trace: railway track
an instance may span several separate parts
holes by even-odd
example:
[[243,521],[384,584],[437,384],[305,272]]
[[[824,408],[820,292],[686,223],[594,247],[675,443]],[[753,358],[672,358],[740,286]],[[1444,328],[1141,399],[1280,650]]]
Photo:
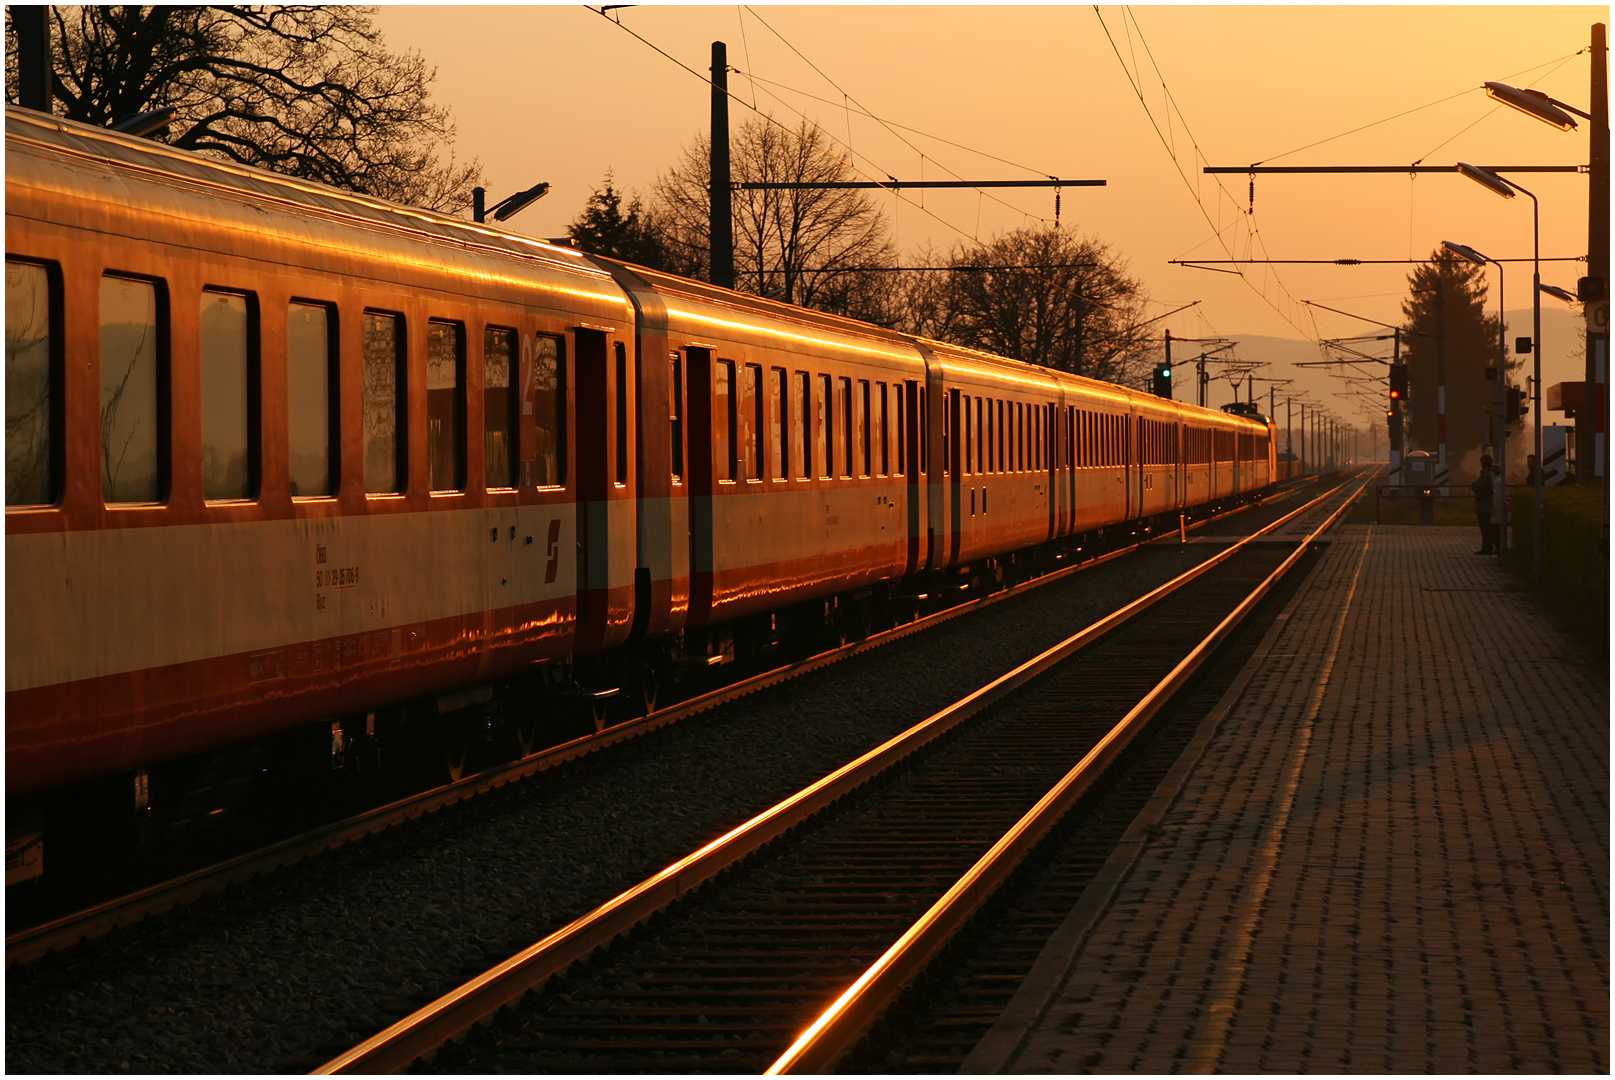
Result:
[[[438,811],[780,683],[864,653],[1131,553],[1139,545],[1129,545],[1041,576],[1014,587],[958,605],[848,645],[754,675],[733,684],[459,780],[319,827],[258,849],[7,935],[6,967],[23,964],[225,890],[230,887]],[[1187,526],[1193,532],[1249,511],[1252,507],[1240,507]],[[1286,485],[1263,503],[1281,499],[1313,481],[1304,480]]]
[[[907,731],[324,1065],[321,1073],[397,1071],[414,1066],[449,1071],[594,1072],[688,1071],[755,1072],[831,1071],[1073,805],[1093,790],[1130,742],[1351,501],[1355,491],[1294,547],[1259,542],[1340,492],[1342,484]],[[450,1048],[447,1044],[490,1017],[493,1021]]]

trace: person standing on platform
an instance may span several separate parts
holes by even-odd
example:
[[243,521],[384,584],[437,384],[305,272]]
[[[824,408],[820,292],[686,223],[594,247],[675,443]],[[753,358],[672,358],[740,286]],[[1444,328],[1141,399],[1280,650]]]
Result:
[[1481,474],[1471,485],[1474,500],[1477,523],[1481,533],[1482,549],[1475,554],[1482,555],[1496,555],[1497,526],[1493,522],[1495,499],[1496,481],[1493,471],[1493,458],[1489,455],[1483,455],[1480,460]]

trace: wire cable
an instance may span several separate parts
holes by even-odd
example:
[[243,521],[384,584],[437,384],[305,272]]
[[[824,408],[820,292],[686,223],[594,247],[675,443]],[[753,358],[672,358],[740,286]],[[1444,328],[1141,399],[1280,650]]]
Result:
[[[1349,130],[1330,136],[1291,150],[1257,160],[1252,165],[1265,164],[1368,129],[1459,98],[1473,92],[1476,88],[1470,87],[1458,92]],[[1581,49],[1571,54],[1548,61],[1511,74],[1504,78],[1512,79],[1555,64],[1560,66],[1587,50]]]
[[[828,83],[843,96],[842,108],[847,109],[848,103],[857,105],[862,114],[874,120],[917,155],[924,158],[923,152],[909,140],[899,133],[850,94],[830,77],[752,8],[748,5],[746,9],[749,13]],[[1038,217],[993,195],[986,195],[1003,206],[1027,217]],[[942,165],[945,172],[957,179],[964,179],[958,174]],[[849,133],[850,131],[850,109],[849,111]]]
[[[1146,99],[1139,81],[1128,67],[1112,33],[1096,4],[1093,10],[1128,80],[1145,111],[1148,119],[1159,140],[1172,158],[1172,163],[1182,182],[1189,191],[1201,213],[1216,232],[1219,245],[1232,258],[1237,258],[1233,250],[1222,236],[1221,230],[1208,211],[1195,184],[1190,181],[1178,159],[1172,149],[1171,141],[1164,135],[1158,122]],[[1308,335],[1306,330],[1268,297],[1264,291],[1255,285],[1247,274],[1241,272],[1240,276],[1276,313],[1299,332],[1316,340],[1316,335]],[[1220,193],[1234,202],[1219,180],[1216,185]],[[1128,21],[1125,17],[1122,25],[1127,26]],[[1129,32],[1129,42],[1131,42],[1131,32]],[[1195,151],[1199,153],[1197,142]],[[1294,298],[1290,297],[1293,305]],[[1192,131],[1190,137],[1193,142]],[[1147,42],[1145,47],[1148,52]]]
[[[1478,118],[1415,160],[1414,165],[1420,164],[1433,153],[1452,142],[1477,125],[1499,112],[1505,106],[1498,104],[1489,109]],[[1580,52],[1560,60],[1557,65],[1540,79],[1535,81],[1539,82],[1550,77],[1567,64]],[[1512,75],[1508,78],[1517,77]]]
[[[708,86],[715,89],[722,89],[728,98],[745,108],[749,108],[762,120],[777,127],[810,149],[839,163],[849,170],[875,184],[877,188],[891,192],[895,198],[908,204],[945,227],[966,238],[979,242],[977,238],[908,197],[895,187],[880,179],[840,156],[808,139],[799,132],[788,127],[770,114],[750,105],[728,88],[718,88],[714,80],[675,57],[631,28],[606,14],[604,8],[585,7],[592,11]],[[1115,310],[1114,306],[1083,297],[1060,283],[1039,275],[1031,274],[1035,278],[1092,306]]]

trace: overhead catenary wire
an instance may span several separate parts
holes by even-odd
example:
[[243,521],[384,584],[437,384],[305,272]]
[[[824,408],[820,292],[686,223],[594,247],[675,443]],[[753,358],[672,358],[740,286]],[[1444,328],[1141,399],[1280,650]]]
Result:
[[[860,114],[872,119],[923,159],[924,153],[909,140],[902,135],[883,119],[875,114],[838,84],[767,21],[748,5],[745,9],[796,55],[839,93],[843,96],[842,108],[847,110],[849,103],[857,105]],[[987,196],[1006,208],[1028,217],[1045,220],[992,195]],[[958,179],[962,179],[959,174],[948,168],[940,162],[936,162],[944,171]],[[850,112],[849,114],[849,135],[850,133]]]
[[[1201,213],[1213,227],[1218,243],[1231,258],[1236,255],[1222,235],[1222,229],[1207,210],[1198,188],[1185,173],[1177,155],[1173,141],[1164,133],[1146,99],[1139,79],[1127,65],[1112,33],[1097,5],[1093,10],[1120,65],[1129,83],[1144,109],[1148,120],[1158,139],[1171,157],[1174,168],[1189,191]],[[1310,333],[1252,282],[1249,275],[1240,272],[1241,278],[1282,318],[1304,336],[1315,340],[1320,336],[1315,329]],[[1206,157],[1200,150],[1192,132],[1185,126],[1196,155],[1203,161]],[[1139,37],[1158,75],[1160,71],[1139,28]],[[1255,243],[1261,243],[1265,255],[1265,245],[1255,227],[1247,223],[1247,232],[1255,234]],[[1217,185],[1218,191],[1234,205],[1238,204],[1219,181]],[[1295,300],[1279,281],[1280,292],[1294,304]],[[1169,89],[1166,94],[1172,109],[1176,109],[1181,121],[1182,113],[1171,99]],[[1131,16],[1130,10],[1124,8],[1124,29],[1128,26]],[[1128,30],[1130,48],[1132,32]],[[1169,111],[1167,121],[1170,126],[1171,119]],[[1160,80],[1165,88],[1164,75]],[[1136,19],[1131,22],[1136,29]]]
[[[1438,150],[1454,141],[1468,131],[1504,108],[1502,104],[1497,104],[1485,112],[1479,117],[1434,147],[1419,158],[1415,160],[1414,164],[1420,163]],[[1578,52],[1562,59],[1549,71],[1542,78],[1549,78],[1576,56]],[[1517,77],[1512,75],[1508,78]]]
[[[1250,164],[1257,165],[1271,162],[1324,144],[1462,97],[1473,92],[1476,87],[1467,87],[1460,91],[1346,131],[1320,139],[1297,148],[1256,160]],[[1505,79],[1512,79],[1555,64],[1560,65],[1585,52],[1585,47],[1565,56],[1541,63],[1506,76]]]
[[[620,21],[606,14],[604,8],[586,7],[709,87],[720,89],[730,99],[745,108],[749,108],[763,121],[777,127],[813,151],[839,163],[847,169],[876,183],[878,187],[891,192],[896,199],[906,203],[941,225],[966,238],[979,242],[978,238],[917,202],[845,158],[809,140],[768,113],[750,105],[726,87],[718,87],[712,78],[691,67]],[[1073,292],[1065,285],[1036,273],[1027,274],[1089,305],[1111,310],[1115,307]],[[978,206],[978,233],[980,211]],[[805,114],[797,113],[805,119]]]
[[[914,134],[1036,175],[1047,175],[1040,170],[934,134],[880,117],[873,113],[865,111],[860,107],[854,114],[879,122],[886,126]],[[747,72],[739,72],[749,79],[793,93],[831,106],[837,103],[801,89]]]

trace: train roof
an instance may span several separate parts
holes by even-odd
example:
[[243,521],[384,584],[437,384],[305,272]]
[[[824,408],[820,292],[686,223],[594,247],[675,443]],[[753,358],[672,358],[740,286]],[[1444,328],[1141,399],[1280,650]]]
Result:
[[6,106],[7,171],[12,171],[11,155],[20,150],[36,149],[105,166],[107,162],[138,174],[151,183],[224,190],[262,205],[344,219],[351,224],[429,235],[442,240],[497,249],[522,257],[542,259],[594,277],[603,273],[576,250],[482,224],[256,168],[218,160],[151,141],[10,105]]
[[[498,228],[248,166],[218,160],[151,141],[8,104],[6,108],[7,173],[10,177],[15,152],[33,150],[106,168],[109,163],[155,184],[227,193],[265,208],[275,207],[363,227],[536,260],[588,276],[612,277],[612,266],[626,269],[659,291],[675,293],[758,316],[886,342],[898,347],[922,346],[946,359],[951,356],[968,358],[1000,370],[1020,369],[1027,380],[1075,387],[1137,401],[1148,396],[1141,391],[964,346],[908,334],[861,320],[835,315],[600,256]],[[1252,419],[1176,402],[1177,407],[1223,421]]]

